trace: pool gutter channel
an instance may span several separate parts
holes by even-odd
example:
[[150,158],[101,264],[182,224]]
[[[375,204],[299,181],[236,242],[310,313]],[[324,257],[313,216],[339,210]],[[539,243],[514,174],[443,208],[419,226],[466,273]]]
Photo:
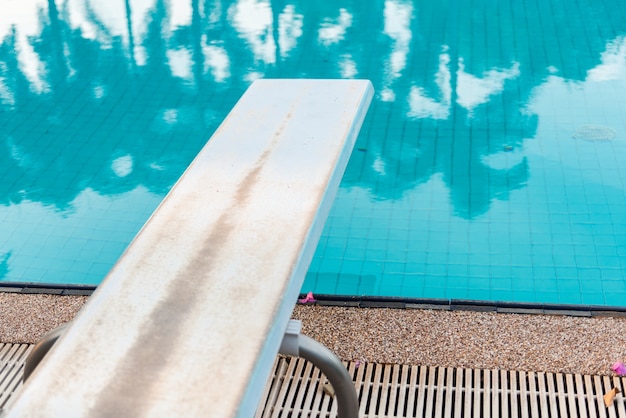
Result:
[[[324,294],[315,294],[315,303],[305,303],[311,305],[335,307],[370,308],[413,309],[507,313],[526,314],[560,315],[582,317],[626,317],[626,307],[594,305],[549,304],[518,302],[469,300],[459,299],[400,298],[396,297],[361,296],[348,296]],[[0,292],[26,294],[45,294],[63,296],[90,296],[98,286],[92,285],[52,285],[48,284],[12,282],[0,284]],[[299,298],[303,298],[307,295],[302,294]]]
[[315,305],[326,306],[369,308],[418,309],[456,311],[490,312],[503,313],[559,315],[582,317],[626,317],[626,307],[593,305],[551,304],[519,302],[468,300],[460,299],[434,299],[412,298],[355,296],[344,296],[320,294],[315,296]]
[[98,287],[94,285],[53,285],[49,284],[10,282],[12,283],[0,283],[0,292],[8,293],[31,294],[44,294],[64,296],[90,296],[95,290]]

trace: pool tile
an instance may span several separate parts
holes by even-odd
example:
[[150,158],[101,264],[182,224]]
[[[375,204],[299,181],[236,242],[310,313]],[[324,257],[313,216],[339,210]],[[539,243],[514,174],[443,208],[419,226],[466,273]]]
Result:
[[[183,170],[249,84],[252,76],[344,78],[354,76],[373,80],[377,92],[304,284],[325,293],[520,300],[557,303],[615,303],[622,296],[626,272],[626,207],[623,197],[626,172],[620,168],[621,142],[573,138],[580,124],[621,126],[626,118],[626,104],[619,86],[603,85],[616,95],[607,105],[600,88],[607,80],[591,80],[591,75],[622,41],[615,34],[626,31],[623,2],[609,0],[601,9],[587,0],[562,10],[565,31],[545,31],[556,23],[554,14],[541,15],[537,4],[507,0],[499,4],[511,13],[488,14],[481,4],[463,4],[456,36],[428,16],[446,16],[445,4],[417,5],[411,21],[421,28],[427,42],[399,48],[398,40],[385,31],[387,14],[364,3],[345,6],[353,25],[339,38],[322,42],[315,25],[302,27],[303,32],[271,59],[236,40],[244,39],[229,15],[215,32],[229,64],[220,81],[211,65],[187,68],[189,75],[174,74],[163,50],[154,51],[153,45],[180,52],[190,47],[192,38],[159,34],[137,34],[146,62],[131,63],[126,47],[89,38],[90,49],[79,51],[66,42],[73,62],[72,75],[65,80],[45,79],[46,89],[27,88],[6,95],[18,79],[33,84],[18,66],[0,69],[0,115],[6,164],[0,165],[0,207],[5,245],[0,247],[0,280],[78,280],[81,275],[97,283],[107,264],[112,265]],[[455,64],[460,75],[491,89],[479,97],[464,95],[462,76],[452,88],[442,74],[453,74]],[[150,191],[155,197],[117,206],[113,202],[137,187]],[[88,201],[88,214],[78,211],[80,190],[92,190],[107,202]],[[136,21],[168,20],[175,5],[132,18]],[[115,174],[111,163],[124,155],[132,158],[132,171],[121,177]],[[2,215],[30,203],[46,208],[46,215]],[[41,41],[31,34],[34,43],[49,44],[48,22],[40,21]],[[349,55],[355,72],[347,74],[341,63]],[[86,39],[80,28],[60,35]],[[471,25],[468,19],[483,15],[485,26]],[[578,30],[591,35],[574,41],[570,35]],[[496,39],[497,48],[487,48],[481,39]],[[0,51],[0,59],[11,63],[15,56]],[[374,14],[379,26],[362,26]],[[578,53],[571,56],[561,53],[576,44]],[[445,91],[455,91],[455,99],[446,98]],[[336,18],[322,14],[325,24]],[[482,36],[498,30],[498,38]],[[302,9],[304,21],[311,17]],[[406,61],[396,59],[404,52]]]
[[604,294],[605,298],[605,304],[609,306],[617,306],[621,307],[624,306],[624,300],[626,300],[626,292],[610,292]]

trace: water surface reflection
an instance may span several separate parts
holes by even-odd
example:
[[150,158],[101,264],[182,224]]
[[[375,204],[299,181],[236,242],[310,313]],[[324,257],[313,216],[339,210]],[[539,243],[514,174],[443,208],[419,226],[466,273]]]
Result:
[[[260,77],[371,78],[377,92],[305,286],[319,292],[390,294],[400,296],[498,298],[522,300],[611,303],[605,277],[624,277],[626,266],[614,260],[626,247],[622,234],[624,171],[619,168],[624,137],[625,57],[626,11],[623,3],[582,0],[574,6],[563,0],[536,3],[446,0],[438,2],[398,0],[319,2],[276,0],[191,1],[135,0],[100,2],[85,0],[30,0],[0,16],[0,203],[3,234],[0,243],[0,274],[7,280],[97,283],[251,81]],[[590,255],[557,256],[559,245],[593,247],[597,236],[584,230],[612,230],[610,244]],[[592,215],[598,200],[596,185],[610,211],[611,225]],[[576,141],[576,132],[615,132],[610,141]],[[75,235],[88,238],[90,244],[68,244]],[[47,261],[35,270],[29,267],[34,256]],[[594,286],[581,281],[583,264],[586,275]],[[72,264],[86,259],[91,260],[73,270]],[[434,280],[442,284],[436,289],[428,285]],[[110,228],[125,230],[116,237]],[[612,270],[601,267],[609,259]],[[536,283],[552,283],[543,290]]]

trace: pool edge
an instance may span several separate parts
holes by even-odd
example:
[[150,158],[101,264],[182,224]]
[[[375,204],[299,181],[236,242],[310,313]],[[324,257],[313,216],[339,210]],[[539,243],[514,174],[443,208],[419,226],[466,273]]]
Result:
[[[600,317],[604,316],[619,317],[626,317],[626,307],[598,305],[583,305],[543,303],[492,301],[457,299],[411,298],[371,296],[355,296],[316,294],[314,304],[321,306],[372,308],[417,309],[505,313],[559,315],[582,317]],[[298,304],[312,304],[310,303],[302,303]],[[301,298],[306,296],[301,294]]]

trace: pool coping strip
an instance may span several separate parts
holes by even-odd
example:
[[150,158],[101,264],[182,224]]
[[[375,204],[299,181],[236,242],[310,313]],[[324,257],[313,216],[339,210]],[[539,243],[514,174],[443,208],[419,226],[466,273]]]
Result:
[[[626,317],[626,306],[582,305],[499,301],[490,301],[455,299],[408,298],[394,297],[329,295],[325,294],[316,294],[314,303],[305,303],[323,306],[404,309],[425,309],[455,311],[462,311],[508,313],[529,314],[560,315],[582,317],[598,317],[605,316]],[[303,298],[307,295],[303,294],[299,298]]]
[[[316,302],[305,304],[332,307],[369,308],[415,309],[484,312],[528,314],[560,315],[582,317],[626,317],[626,307],[597,305],[548,304],[540,303],[472,300],[458,299],[410,298],[370,296],[353,296],[321,294],[315,296]],[[98,286],[92,285],[54,285],[38,283],[21,282],[12,282],[10,283],[0,283],[0,292],[26,294],[45,294],[63,296],[90,296]],[[299,298],[304,298],[306,294],[301,294]]]
[[94,285],[55,285],[39,283],[21,282],[13,282],[9,283],[0,283],[0,292],[8,293],[31,294],[44,294],[64,296],[90,296],[95,290],[98,287]]

